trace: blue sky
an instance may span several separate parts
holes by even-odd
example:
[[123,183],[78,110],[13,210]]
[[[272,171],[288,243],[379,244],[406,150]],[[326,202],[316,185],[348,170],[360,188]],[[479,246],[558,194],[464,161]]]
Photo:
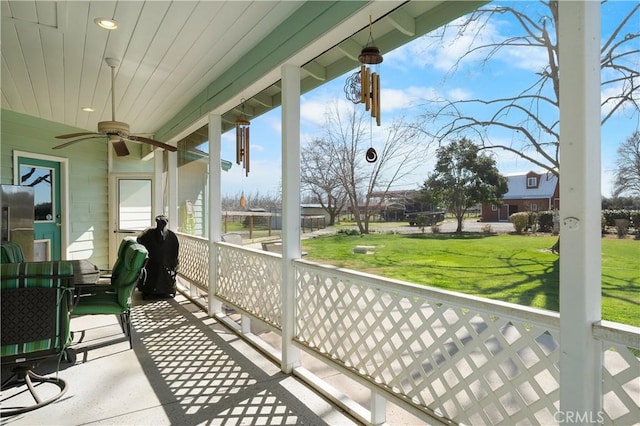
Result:
[[[447,74],[454,62],[468,47],[468,39],[462,39],[444,49],[434,49],[424,37],[384,55],[384,61],[379,67],[381,82],[382,125],[389,124],[395,115],[411,118],[423,112],[423,100],[440,96],[449,99],[493,99],[498,94],[515,94],[513,85],[522,86],[523,81],[531,79],[532,69],[538,69],[540,64],[545,62],[544,51],[537,55],[521,49],[508,49],[489,63],[479,73],[480,65],[478,61],[468,61],[452,76]],[[232,169],[223,174],[223,195],[251,194],[276,195],[281,189],[281,112],[278,108],[251,121],[251,173],[245,178],[243,169],[234,163]],[[308,143],[315,135],[320,135],[327,106],[337,102],[341,107],[350,107],[351,102],[346,100],[343,89],[346,78],[355,71],[355,66],[354,70],[302,96],[301,103],[301,144]],[[637,112],[627,109],[615,114],[602,128],[602,194],[611,196],[617,146],[639,128],[640,118]],[[542,169],[515,155],[496,150],[492,153],[502,174]],[[605,5],[602,15],[602,31],[605,35],[634,5],[635,1],[612,1]],[[417,189],[432,170],[434,162],[426,162],[409,178],[398,184],[396,189]],[[222,138],[222,158],[235,161],[235,132],[226,132]],[[507,34],[513,22],[501,20],[492,23],[485,33],[489,37]],[[637,15],[627,30],[639,32],[640,20]],[[380,137],[383,130],[373,124],[371,137],[373,141]],[[537,7],[537,2],[527,2],[528,7]],[[508,134],[499,134],[496,138],[510,138]],[[432,151],[425,139],[423,147]],[[640,58],[635,58],[635,62],[640,68]],[[375,40],[375,25],[373,35]]]

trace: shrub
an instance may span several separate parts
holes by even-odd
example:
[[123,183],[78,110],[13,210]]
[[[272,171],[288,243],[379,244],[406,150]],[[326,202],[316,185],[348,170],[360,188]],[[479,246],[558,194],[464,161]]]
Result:
[[604,214],[606,222],[606,226],[615,226],[615,219],[623,219],[630,220],[630,210],[618,209],[606,209],[601,212]]
[[416,226],[420,229],[422,233],[424,233],[425,227],[430,221],[430,218],[425,215],[418,215],[415,219]]
[[538,213],[537,218],[537,227],[539,232],[544,232],[548,233],[553,231],[553,219],[554,213],[551,211],[543,211]]
[[526,212],[519,212],[511,215],[509,217],[510,222],[514,225],[515,231],[516,233],[521,234],[527,227],[529,219],[529,214]]
[[528,216],[527,229],[535,232],[537,228],[536,227],[538,214],[535,212],[528,212]]
[[615,223],[616,230],[618,238],[624,238],[626,235],[628,231],[630,221],[626,219],[615,219],[614,223]]
[[487,225],[482,226],[482,232],[486,234],[491,234],[493,231],[492,226],[489,224],[485,224]]
[[637,235],[640,231],[640,210],[634,210],[630,211],[630,220],[631,224],[635,229]]
[[359,230],[355,229],[340,229],[335,233],[349,236],[353,236],[360,235],[360,234]]
[[437,225],[433,225],[432,227],[431,225],[431,230],[433,234],[439,234],[440,232],[440,227]]

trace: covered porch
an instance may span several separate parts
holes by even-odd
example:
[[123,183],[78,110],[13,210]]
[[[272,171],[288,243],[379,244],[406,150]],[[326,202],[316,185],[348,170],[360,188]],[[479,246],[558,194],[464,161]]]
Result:
[[[220,136],[231,121],[224,116],[238,104],[241,88],[222,102],[202,101],[158,132],[174,142],[206,123],[209,152],[202,236],[180,234],[179,284],[183,295],[175,300],[136,304],[133,312],[134,350],[129,350],[123,338],[121,351],[109,340],[95,349],[90,333],[108,330],[74,318],[72,325],[80,352],[77,365],[61,369],[60,374],[68,376],[71,388],[65,399],[16,419],[16,424],[55,423],[243,424],[347,424],[354,421],[369,424],[537,424],[582,423],[629,424],[638,423],[640,392],[638,381],[640,340],[638,328],[602,321],[600,307],[600,177],[590,171],[600,162],[599,42],[599,4],[585,1],[560,4],[561,39],[567,46],[563,72],[572,77],[561,87],[562,157],[574,160],[563,164],[561,228],[561,291],[560,314],[434,289],[307,261],[301,257],[300,206],[300,103],[302,66],[283,55],[282,65],[274,67],[282,99],[282,255],[222,242]],[[178,220],[181,196],[176,153],[153,156],[155,212],[167,211],[173,224]],[[113,236],[106,212],[85,232],[65,231],[66,256],[83,255],[85,237],[93,248]],[[99,160],[105,176],[119,172],[117,159]],[[108,210],[110,175],[96,185],[104,195],[102,210]],[[8,165],[7,149],[27,147],[16,142],[3,150],[3,165]],[[108,336],[119,338],[117,325]],[[101,246],[101,261],[108,257]]]
[[[556,424],[565,421],[559,411],[561,379],[559,361],[561,357],[560,316],[550,312],[433,289],[301,260],[294,260],[296,297],[294,310],[295,336],[288,342],[283,340],[282,277],[282,255],[222,242],[214,244],[220,260],[215,299],[212,303],[210,281],[198,259],[208,252],[206,239],[180,234],[181,248],[180,294],[174,299],[143,300],[137,291],[132,312],[133,351],[114,316],[82,316],[72,318],[73,346],[78,355],[75,364],[44,362],[38,372],[58,375],[70,384],[66,396],[47,407],[14,417],[14,424],[326,424]],[[582,418],[582,423],[635,424],[638,416],[638,328],[603,321],[592,327],[602,368],[584,374],[602,382],[602,407]],[[281,367],[287,350],[295,351],[296,364],[287,375]],[[211,303],[219,310],[209,311]]]

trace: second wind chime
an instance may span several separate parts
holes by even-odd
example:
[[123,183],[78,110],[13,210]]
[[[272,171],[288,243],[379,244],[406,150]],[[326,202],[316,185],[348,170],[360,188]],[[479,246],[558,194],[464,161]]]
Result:
[[[347,99],[356,104],[361,103],[365,103],[365,110],[371,112],[371,117],[375,118],[377,126],[381,126],[380,103],[380,77],[379,68],[374,71],[366,65],[378,65],[383,62],[383,57],[380,53],[379,48],[374,45],[372,34],[372,20],[370,15],[369,20],[369,38],[366,45],[362,49],[358,58],[361,63],[360,70],[356,72],[347,79],[344,89]],[[374,148],[370,147],[366,153],[366,161],[372,163],[376,162],[378,157]]]
[[[239,165],[241,164],[245,170],[245,176],[248,176],[250,169],[250,130],[249,132],[250,122],[246,119],[245,106],[245,100],[242,98],[242,112],[240,117],[235,121],[236,129],[236,164]],[[243,209],[246,205],[246,199],[243,191],[239,203]]]

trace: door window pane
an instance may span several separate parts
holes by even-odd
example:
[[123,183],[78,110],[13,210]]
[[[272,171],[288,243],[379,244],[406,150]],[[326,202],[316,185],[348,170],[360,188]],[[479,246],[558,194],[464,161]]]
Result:
[[25,165],[20,166],[20,179],[21,185],[34,187],[35,221],[54,221],[53,213],[54,211],[53,182],[53,170],[50,168]]
[[144,230],[152,225],[152,184],[150,179],[120,179],[118,183],[118,226],[119,230]]

